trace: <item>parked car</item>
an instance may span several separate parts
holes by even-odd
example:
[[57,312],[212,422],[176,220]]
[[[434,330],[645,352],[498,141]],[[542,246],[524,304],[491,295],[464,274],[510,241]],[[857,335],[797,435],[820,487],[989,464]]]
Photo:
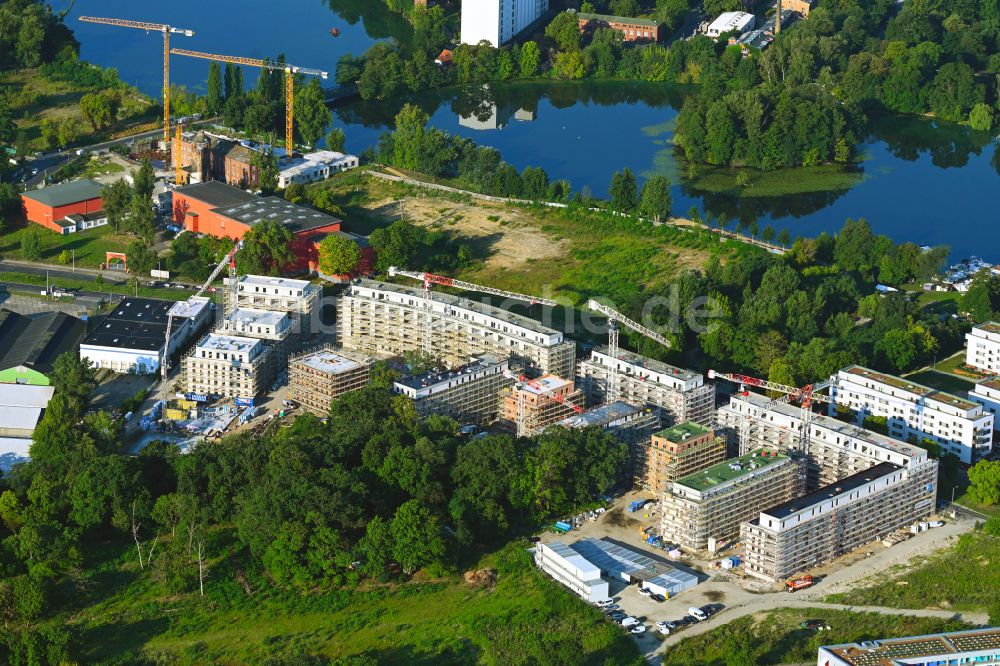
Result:
[[689,616],[695,619],[695,621],[703,621],[708,619],[709,615],[703,611],[702,608],[696,607],[690,607],[688,610]]
[[596,601],[595,605],[599,607],[606,608],[614,605],[613,599],[604,599]]
[[686,626],[698,622],[695,618],[689,615],[687,615],[680,619],[676,621],[678,627]]
[[652,595],[652,591],[647,588],[641,587],[640,587],[638,591],[640,595],[645,597],[649,597]]
[[645,633],[646,629],[644,625],[639,624],[639,625],[633,627],[629,630],[631,634],[641,634]]
[[620,625],[625,628],[629,628],[638,625],[639,623],[638,619],[634,618],[635,617],[628,616],[619,621]]
[[671,630],[676,629],[676,623],[669,621],[656,621],[655,625],[657,629],[662,629]]
[[662,595],[657,593],[650,594],[650,598],[654,601],[658,603],[663,603],[666,601],[666,597]]

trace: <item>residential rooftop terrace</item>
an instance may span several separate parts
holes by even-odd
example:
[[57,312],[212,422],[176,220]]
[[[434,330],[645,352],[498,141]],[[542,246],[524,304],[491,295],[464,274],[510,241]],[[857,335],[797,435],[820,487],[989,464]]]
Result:
[[769,449],[758,449],[745,455],[727,460],[680,479],[675,483],[702,492],[740,478],[760,469],[771,466],[778,462],[789,458],[785,454]]

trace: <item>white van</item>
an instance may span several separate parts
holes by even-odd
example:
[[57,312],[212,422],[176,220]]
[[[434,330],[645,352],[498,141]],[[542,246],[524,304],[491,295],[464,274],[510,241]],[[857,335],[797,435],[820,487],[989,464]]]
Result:
[[701,621],[708,619],[708,615],[700,608],[696,607],[690,607],[688,610],[688,614],[695,618],[696,620]]
[[621,626],[627,629],[639,624],[639,622],[636,618],[632,617],[626,617],[621,620],[620,623]]

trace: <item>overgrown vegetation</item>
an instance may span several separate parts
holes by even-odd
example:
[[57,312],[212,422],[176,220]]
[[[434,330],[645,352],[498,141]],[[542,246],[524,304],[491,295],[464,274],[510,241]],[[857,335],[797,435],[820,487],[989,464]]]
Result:
[[827,602],[882,606],[896,608],[938,608],[989,612],[992,624],[1000,623],[1000,603],[995,592],[1000,582],[1000,574],[994,564],[1000,557],[1000,538],[980,532],[961,535],[956,545],[939,553],[883,573],[871,582],[871,586],[828,596]]
[[[663,661],[664,666],[774,666],[782,664],[798,664],[814,662],[819,646],[897,636],[918,635],[969,629],[970,625],[954,620],[852,612],[825,608],[807,609],[778,610],[755,616],[742,617],[704,634],[685,639],[666,651]],[[820,620],[831,629],[820,632],[801,627],[800,623],[808,620]]]

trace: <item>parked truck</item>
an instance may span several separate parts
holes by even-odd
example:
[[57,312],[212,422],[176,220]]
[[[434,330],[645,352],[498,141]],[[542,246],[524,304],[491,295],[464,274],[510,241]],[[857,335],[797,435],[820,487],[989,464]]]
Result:
[[814,585],[814,580],[812,576],[807,575],[800,578],[790,580],[786,582],[786,590],[790,593],[809,588]]
[[628,509],[629,512],[635,512],[640,510],[647,505],[651,500],[645,499],[639,499],[641,500],[636,500],[630,503]]

